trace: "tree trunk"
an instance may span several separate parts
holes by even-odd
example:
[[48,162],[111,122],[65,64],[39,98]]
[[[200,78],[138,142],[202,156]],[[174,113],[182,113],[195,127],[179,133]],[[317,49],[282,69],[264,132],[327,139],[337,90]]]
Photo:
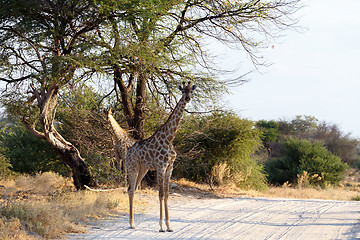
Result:
[[119,66],[115,65],[114,68],[114,81],[115,83],[118,87],[120,91],[121,99],[123,107],[124,114],[126,118],[129,127],[133,127],[134,116],[134,112],[130,94],[129,93],[129,92],[131,88],[130,83],[128,87],[125,84],[122,77],[122,73]]
[[57,151],[62,158],[64,163],[71,168],[74,185],[75,186],[77,190],[83,190],[85,189],[85,185],[88,186],[92,186],[94,185],[92,179],[88,166],[81,156],[80,155],[79,151],[72,145],[71,145],[66,147],[66,148],[61,150],[57,149]]
[[95,186],[91,176],[88,166],[84,160],[81,156],[77,148],[69,142],[67,142],[54,128],[50,131],[46,131],[45,130],[46,134],[39,132],[38,133],[34,126],[35,125],[31,126],[26,121],[25,124],[30,131],[36,136],[43,139],[47,140],[60,156],[64,164],[71,168],[74,185],[77,190],[85,190],[85,185],[90,186]]
[[145,138],[144,125],[145,115],[144,111],[145,107],[145,103],[146,83],[146,79],[147,75],[144,73],[140,72],[138,77],[136,92],[136,100],[135,105],[133,127],[135,131],[134,132],[134,138],[139,140]]
[[129,81],[131,82],[127,88],[122,78],[122,72],[118,66],[114,66],[113,71],[114,69],[114,80],[120,91],[122,104],[124,113],[129,127],[133,132],[132,133],[133,137],[138,140],[144,139],[145,135],[144,130],[144,113],[145,103],[146,83],[146,79],[147,75],[145,73],[137,72],[137,78],[136,93],[135,106],[133,106],[131,97],[129,93],[131,88],[130,84],[132,84],[132,79]]
[[39,118],[40,124],[42,128],[42,132],[36,130],[34,121],[32,123],[24,118],[23,120],[26,126],[34,136],[47,140],[60,156],[65,164],[71,168],[74,184],[77,190],[81,190],[85,189],[85,185],[90,186],[94,185],[88,166],[84,160],[80,155],[80,153],[76,147],[71,143],[65,140],[57,131],[54,126],[54,120],[57,104],[57,100],[58,88],[57,84],[53,84],[45,91],[38,92],[33,85],[32,87],[34,96],[37,100],[40,111]]

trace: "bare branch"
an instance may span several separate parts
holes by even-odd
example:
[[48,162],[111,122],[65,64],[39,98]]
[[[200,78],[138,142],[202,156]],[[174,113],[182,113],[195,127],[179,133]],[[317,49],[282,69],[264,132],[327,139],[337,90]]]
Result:
[[42,56],[41,55],[40,51],[34,42],[25,36],[23,33],[12,28],[10,28],[11,31],[25,40],[32,48],[35,52],[37,56],[37,57],[41,63],[43,70],[46,71],[46,65]]
[[11,79],[1,78],[0,76],[0,81],[5,81],[3,82],[12,83],[20,82],[22,81],[30,78],[33,77],[33,74],[29,74],[29,75],[15,79]]
[[116,86],[116,84],[114,87],[109,93],[102,97],[97,105],[98,105],[99,108],[103,100],[109,97],[116,89],[115,90]]

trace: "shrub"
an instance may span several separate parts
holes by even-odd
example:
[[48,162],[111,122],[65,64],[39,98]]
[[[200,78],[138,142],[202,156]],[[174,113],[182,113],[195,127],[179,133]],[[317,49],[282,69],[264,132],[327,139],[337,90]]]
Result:
[[248,120],[242,119],[230,113],[215,113],[205,117],[188,117],[183,122],[183,126],[179,131],[174,143],[180,154],[179,158],[175,163],[174,175],[180,177],[185,177],[192,180],[200,182],[205,182],[213,180],[218,184],[223,184],[232,181],[240,187],[261,189],[266,187],[266,178],[262,170],[262,166],[254,160],[252,156],[261,144],[261,132],[254,128],[254,123]]
[[360,195],[358,195],[354,197],[353,196],[352,201],[360,201]]
[[11,175],[13,175],[13,171],[11,170],[12,166],[9,160],[0,153],[0,178],[6,178],[10,176]]
[[346,164],[342,163],[341,159],[328,151],[319,141],[311,142],[307,140],[302,140],[294,138],[289,138],[283,143],[285,151],[284,156],[280,158],[272,159],[266,162],[265,167],[266,171],[268,174],[268,180],[274,184],[282,184],[286,182],[295,183],[301,178],[305,178],[304,173],[308,176],[306,180],[313,185],[320,185],[324,186],[325,183],[330,183],[332,184],[337,183],[343,179],[343,174],[347,166]]
[[39,139],[34,136],[20,123],[14,123],[5,127],[0,130],[0,152],[5,158],[9,160],[14,172],[26,173],[33,174],[40,171],[44,172],[50,170],[67,175],[68,171],[64,168],[63,164],[55,152],[47,141]]

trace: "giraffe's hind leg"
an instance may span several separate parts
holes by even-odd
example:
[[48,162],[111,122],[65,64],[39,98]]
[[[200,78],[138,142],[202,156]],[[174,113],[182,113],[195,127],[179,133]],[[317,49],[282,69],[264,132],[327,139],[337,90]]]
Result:
[[149,170],[144,167],[140,167],[136,182],[136,186],[135,189],[139,189],[138,188],[142,180],[148,171]]

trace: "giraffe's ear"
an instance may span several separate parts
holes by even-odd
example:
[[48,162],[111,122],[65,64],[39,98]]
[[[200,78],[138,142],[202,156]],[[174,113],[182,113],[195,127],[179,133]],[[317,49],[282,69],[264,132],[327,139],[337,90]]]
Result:
[[178,88],[181,92],[183,90],[182,86],[179,85]]
[[192,88],[192,90],[195,90],[196,89],[196,85],[193,85]]

